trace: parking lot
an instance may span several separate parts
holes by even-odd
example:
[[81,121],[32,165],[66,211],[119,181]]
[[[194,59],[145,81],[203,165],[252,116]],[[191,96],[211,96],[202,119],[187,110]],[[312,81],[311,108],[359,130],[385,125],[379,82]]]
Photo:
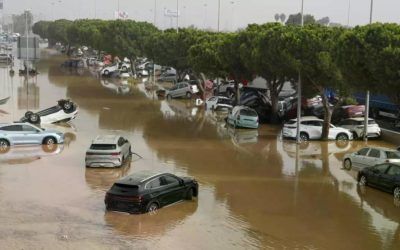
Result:
[[[263,248],[316,249],[398,249],[400,245],[400,204],[389,194],[371,188],[359,189],[355,172],[342,169],[342,158],[345,153],[355,151],[366,145],[363,141],[337,142],[323,142],[311,141],[298,146],[294,142],[280,139],[281,128],[265,124],[256,130],[226,128],[222,114],[205,110],[188,100],[158,100],[143,82],[137,83],[112,81],[107,83],[95,77],[88,70],[60,68],[64,58],[48,50],[37,67],[41,73],[27,82],[20,76],[9,77],[8,68],[0,68],[0,91],[11,97],[8,103],[0,106],[0,122],[12,122],[20,119],[27,110],[38,110],[53,106],[58,99],[69,98],[79,106],[79,116],[69,124],[53,126],[66,134],[65,144],[49,150],[40,146],[11,148],[7,153],[0,155],[0,248],[11,249],[55,247],[60,248],[111,249],[153,248],[172,249],[257,249]],[[200,186],[198,199],[179,203],[159,210],[156,214],[132,215],[105,211],[104,200],[105,193],[114,182],[120,178],[141,170],[158,170],[196,178]],[[133,151],[142,157],[132,156],[131,162],[118,169],[85,169],[85,153],[94,137],[107,134],[119,134],[130,140]],[[368,145],[396,147],[382,141],[369,141]]]

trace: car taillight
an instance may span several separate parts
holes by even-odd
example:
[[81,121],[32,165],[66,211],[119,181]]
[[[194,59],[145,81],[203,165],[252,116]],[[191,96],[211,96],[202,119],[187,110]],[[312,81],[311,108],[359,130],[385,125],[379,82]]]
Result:
[[136,202],[141,202],[142,200],[142,196],[134,196],[127,198],[131,201]]
[[116,152],[118,153],[111,153],[112,156],[118,156],[122,153],[120,152]]

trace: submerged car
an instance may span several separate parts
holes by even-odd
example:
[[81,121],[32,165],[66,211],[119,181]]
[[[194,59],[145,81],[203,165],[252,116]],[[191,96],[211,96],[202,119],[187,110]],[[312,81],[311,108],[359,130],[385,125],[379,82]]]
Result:
[[121,167],[130,156],[131,154],[131,145],[128,140],[120,136],[114,135],[107,135],[105,136],[97,136],[93,141],[86,153],[85,161],[86,167]]
[[[300,137],[302,141],[306,141],[310,140],[321,139],[322,133],[323,124],[323,120],[313,116],[305,116],[300,118]],[[332,140],[340,140],[338,141],[347,140],[351,140],[353,137],[352,133],[347,129],[334,126],[334,125],[330,124],[330,126],[328,138]],[[296,139],[297,133],[297,119],[292,119],[285,123],[282,132],[283,138]]]
[[185,97],[189,99],[195,94],[199,93],[199,90],[196,81],[190,81],[188,82],[182,82],[178,83],[174,86],[171,89],[167,90],[166,95],[167,99],[178,98]]
[[131,65],[129,63],[123,62],[121,63],[116,63],[110,66],[105,67],[105,68],[100,71],[101,75],[108,76],[109,76],[113,73],[119,70],[124,71],[126,71],[131,68]]
[[245,106],[235,106],[229,114],[227,118],[227,123],[235,127],[250,128],[256,129],[259,125],[259,120],[257,112],[253,109]]
[[160,77],[156,80],[159,82],[176,82],[177,80],[177,76],[175,72],[165,72],[160,75]]
[[385,164],[380,164],[372,167],[368,167],[361,170],[358,174],[358,182],[360,186],[366,186],[366,185],[375,187],[382,190],[393,194],[394,198],[400,199],[400,165],[397,163],[383,163]]
[[[355,118],[349,118],[342,121],[339,125],[341,127],[348,129],[353,133],[353,139],[362,138],[364,134],[364,117],[357,117]],[[381,135],[381,130],[379,126],[375,121],[374,119],[370,118],[368,119],[368,123],[367,134],[368,138],[379,138]]]
[[56,144],[60,144],[64,142],[64,134],[59,131],[55,130],[50,130],[43,129],[28,123],[13,123],[9,124],[0,124],[0,151],[7,151],[9,146],[19,145],[36,144],[43,144],[47,145]]
[[378,164],[387,163],[400,163],[400,152],[396,150],[386,148],[376,147],[365,147],[356,152],[345,155],[343,159],[343,167],[349,170],[354,167],[359,168],[371,167]]
[[142,171],[125,177],[116,182],[107,192],[105,198],[105,202],[106,210],[125,212],[136,214],[150,212],[154,212],[158,209],[165,206],[185,199],[190,201],[194,197],[198,197],[198,184],[196,180],[188,177],[179,177],[169,173],[162,173],[150,171]]
[[213,96],[208,99],[205,104],[205,109],[217,110],[224,109],[231,109],[233,108],[231,99],[228,98],[224,96]]
[[34,124],[49,124],[61,122],[67,122],[75,119],[78,113],[78,106],[69,100],[59,100],[57,105],[41,111],[35,113],[31,111],[27,111],[24,116],[24,117],[20,119],[20,122],[28,122]]

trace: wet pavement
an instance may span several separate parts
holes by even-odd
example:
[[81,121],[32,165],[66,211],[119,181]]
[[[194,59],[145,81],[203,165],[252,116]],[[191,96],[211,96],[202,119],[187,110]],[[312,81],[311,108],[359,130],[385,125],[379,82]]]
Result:
[[[59,68],[64,58],[47,50],[38,66],[41,75],[29,79],[28,85],[21,76],[9,77],[7,68],[0,68],[0,98],[11,96],[9,103],[0,106],[0,123],[18,120],[29,109],[38,110],[53,106],[58,99],[69,98],[79,105],[79,116],[70,126],[53,125],[67,134],[66,143],[55,148],[38,146],[13,148],[0,156],[0,249],[260,249],[400,249],[400,206],[393,199],[392,195],[373,189],[360,190],[355,179],[356,173],[343,170],[341,163],[343,155],[365,146],[364,142],[310,142],[297,147],[294,142],[281,140],[278,127],[264,125],[257,131],[225,128],[223,115],[204,110],[187,100],[159,101],[151,90],[151,82],[132,83],[125,81],[96,79],[95,72]],[[156,169],[194,177],[200,182],[199,198],[191,202],[183,202],[161,209],[156,215],[132,215],[104,211],[104,194],[116,179],[144,169]],[[93,138],[99,134],[120,134],[131,140],[133,151],[144,158],[132,156],[132,162],[119,169],[86,169],[84,163],[85,152]],[[369,145],[394,146],[380,141],[370,141]]]

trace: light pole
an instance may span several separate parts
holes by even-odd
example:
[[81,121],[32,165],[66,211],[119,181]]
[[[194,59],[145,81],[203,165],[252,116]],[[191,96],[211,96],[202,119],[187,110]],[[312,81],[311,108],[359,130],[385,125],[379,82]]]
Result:
[[221,11],[220,13],[221,7],[221,0],[218,0],[218,20],[217,31],[220,32],[220,17]]
[[350,17],[351,4],[351,0],[349,0],[348,5],[348,10],[347,23],[347,27],[349,27]]
[[154,26],[156,26],[156,22],[157,10],[157,0],[154,0],[154,21],[153,22]]
[[97,0],[94,0],[94,17],[96,20],[97,16]]
[[230,3],[232,7],[232,12],[231,16],[232,24],[232,30],[234,30],[234,14],[233,16],[234,12],[234,6],[235,2],[234,1],[230,1]]
[[204,6],[204,29],[206,29],[207,25],[207,4],[206,3],[202,6]]
[[[301,70],[299,69],[298,73],[298,77],[297,102],[297,130],[296,139],[297,143],[301,143],[300,134],[300,128],[301,110],[302,101],[301,84]],[[302,0],[301,7],[301,25],[303,28],[304,24],[304,0]]]
[[176,13],[177,17],[176,26],[176,32],[179,33],[179,0],[176,0]]
[[[370,96],[370,92],[368,89],[366,93],[365,104],[364,122],[364,132],[363,130],[364,136],[363,140],[366,142],[368,141],[368,127],[369,109]],[[369,24],[372,24],[373,12],[373,0],[371,0],[370,11],[370,17]]]

